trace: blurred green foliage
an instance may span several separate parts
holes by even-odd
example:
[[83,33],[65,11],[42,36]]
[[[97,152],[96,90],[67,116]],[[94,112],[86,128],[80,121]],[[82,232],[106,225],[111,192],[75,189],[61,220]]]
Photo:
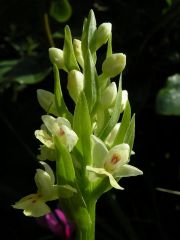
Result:
[[52,16],[56,21],[61,22],[66,22],[70,17],[72,13],[71,5],[69,4],[68,0],[52,0],[50,6],[50,16]]
[[[67,0],[62,0],[38,1],[38,4],[34,1],[28,1],[25,3],[21,3],[18,0],[7,3],[1,3],[0,18],[3,22],[7,20],[6,24],[6,29],[2,27],[1,31],[2,42],[0,46],[3,51],[5,56],[0,56],[0,90],[1,92],[6,88],[10,86],[15,86],[15,91],[23,88],[17,88],[17,83],[22,85],[35,84],[45,79],[51,71],[47,54],[47,50],[48,41],[50,45],[54,45],[53,37],[58,39],[63,37],[63,33],[59,32],[52,33],[50,28],[49,15],[59,23],[65,22],[71,17],[72,11],[71,6]],[[47,38],[44,36],[47,42],[42,42],[40,35],[43,30],[45,31]],[[40,28],[37,33],[31,28],[35,26]],[[20,8],[14,11],[13,9],[16,5],[20,5]],[[10,19],[6,19],[5,14],[10,15]],[[35,12],[34,20],[32,16]],[[21,19],[19,19],[19,15],[21,15]],[[44,21],[44,25],[40,24]],[[25,17],[24,13],[28,15]]]
[[[132,97],[134,107],[141,109],[151,96],[150,93],[157,93],[159,89],[163,86],[167,76],[174,74],[180,61],[180,47],[178,43],[180,42],[179,24],[180,18],[180,0],[171,1],[167,0],[158,1],[154,0],[150,1],[132,0],[112,0],[111,2],[104,0],[87,1],[83,6],[81,1],[55,0],[46,0],[42,1],[30,0],[25,1],[15,0],[7,1],[1,0],[0,18],[1,24],[1,28],[0,35],[1,39],[0,46],[0,58],[3,62],[8,60],[12,61],[19,60],[23,61],[30,57],[36,62],[40,55],[44,61],[38,61],[38,70],[34,68],[34,64],[29,64],[29,69],[26,74],[39,74],[32,81],[20,80],[21,84],[29,84],[42,81],[44,77],[47,77],[49,72],[47,69],[49,66],[47,50],[49,46],[55,44],[58,48],[60,42],[64,35],[64,28],[65,22],[71,24],[76,36],[80,35],[81,30],[79,27],[82,20],[90,8],[94,8],[99,19],[109,21],[113,23],[113,41],[114,51],[121,49],[127,54],[128,60],[128,67],[125,74],[127,79],[125,83],[125,87],[130,88],[130,94]],[[11,78],[11,81],[7,81],[8,75],[8,69],[1,66],[1,78],[0,85],[1,91],[8,86],[12,86],[17,78]],[[9,72],[11,63],[10,62],[9,67]],[[134,77],[137,81],[133,81]]]
[[172,115],[179,116],[180,114],[180,74],[175,74],[175,75],[168,77],[166,83],[165,87],[159,90],[156,100],[156,109],[157,113],[164,115]]

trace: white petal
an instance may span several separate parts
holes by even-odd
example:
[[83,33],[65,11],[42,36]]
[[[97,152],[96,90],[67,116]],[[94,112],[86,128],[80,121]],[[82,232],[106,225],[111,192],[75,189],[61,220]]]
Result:
[[59,126],[65,125],[66,126],[69,128],[71,128],[71,124],[70,123],[67,119],[62,117],[58,117],[56,120]]
[[117,93],[117,87],[115,82],[111,82],[104,90],[101,95],[100,102],[101,106],[105,109],[107,109],[113,106],[114,103],[116,99]]
[[39,217],[43,216],[51,212],[50,208],[48,206],[45,202],[38,200],[40,201],[38,201],[29,208],[25,209],[23,212],[26,216]]
[[67,147],[70,152],[76,144],[78,140],[78,138],[76,134],[70,127],[71,127],[70,123],[67,119],[59,117],[56,120],[54,117],[47,115],[43,115],[45,116],[42,116],[43,121],[48,129],[51,133],[54,136],[58,136],[63,144]]
[[49,115],[43,115],[42,118],[42,120],[49,131],[52,135],[56,135],[59,131],[59,126],[57,121],[55,120],[57,119]]
[[37,194],[31,194],[29,195],[28,195],[22,198],[17,202],[13,205],[12,206],[17,209],[24,209],[26,208],[31,204],[32,200],[37,198]]
[[107,137],[105,141],[106,145],[111,146],[112,145],[114,141],[118,131],[120,127],[120,123],[117,123],[111,131]]
[[40,163],[42,164],[45,169],[45,170],[48,174],[50,177],[52,185],[55,183],[55,178],[54,173],[50,166],[46,163],[41,161]]
[[35,179],[34,177],[38,190],[38,191],[43,197],[43,199],[49,200],[51,199],[53,194],[54,194],[54,190],[51,178],[49,174],[41,169],[37,169],[37,171],[35,175]]
[[72,150],[76,144],[78,140],[78,138],[75,132],[66,126],[64,124],[61,128],[61,132],[65,134],[63,134],[59,135],[61,142],[67,147],[69,151],[73,151]]
[[36,138],[42,142],[40,143],[42,143],[48,147],[49,148],[54,148],[52,138],[46,131],[42,130],[36,130],[35,133]]
[[122,93],[122,104],[121,102],[122,106],[122,110],[123,112],[126,106],[126,104],[128,100],[128,92],[125,90],[123,90]]
[[104,163],[104,159],[108,152],[108,151],[105,145],[102,140],[97,137],[93,135],[91,135],[92,145],[92,149],[93,165],[95,167],[103,167]]
[[111,186],[117,189],[119,189],[123,190],[123,189],[117,182],[113,176],[103,168],[95,168],[90,166],[86,166],[86,168],[87,170],[95,173],[100,175],[104,175],[108,177],[109,177],[109,179]]
[[44,215],[50,212],[51,211],[50,209],[43,200],[39,194],[31,194],[21,199],[12,206],[17,209],[21,209],[25,210],[23,212],[26,216],[39,217]]
[[126,164],[122,166],[117,169],[116,170],[113,174],[114,176],[119,177],[127,177],[141,175],[144,173],[142,171],[135,167],[127,164]]

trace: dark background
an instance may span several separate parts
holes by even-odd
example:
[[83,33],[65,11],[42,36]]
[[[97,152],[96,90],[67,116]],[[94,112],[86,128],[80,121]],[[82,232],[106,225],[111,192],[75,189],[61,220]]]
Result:
[[[180,72],[180,1],[172,1],[173,5],[168,5],[166,0],[139,1],[141,0],[81,1],[76,1],[70,1],[73,11],[71,18],[67,23],[71,28],[74,37],[80,37],[83,19],[93,7],[98,24],[110,21],[113,26],[113,52],[124,52],[127,56],[127,66],[123,78],[123,88],[128,90],[132,111],[136,113],[136,136],[134,148],[136,155],[132,157],[131,163],[143,170],[144,175],[134,178],[122,179],[121,185],[125,187],[125,191],[117,191],[113,190],[103,195],[97,205],[97,239],[146,240],[156,239],[165,240],[174,240],[179,239],[180,231],[180,196],[157,191],[157,187],[165,188],[173,190],[179,190],[180,173],[179,156],[179,147],[180,121],[179,116],[164,116],[156,113],[156,97],[159,89],[163,87],[168,76]],[[53,91],[53,77],[52,73],[41,82],[34,84],[21,86],[12,80],[8,82],[0,82],[0,132],[1,142],[0,193],[0,239],[27,239],[25,240],[55,239],[52,233],[41,228],[34,219],[24,217],[21,211],[15,210],[10,206],[21,197],[35,191],[33,176],[38,165],[36,158],[38,143],[34,136],[34,131],[39,128],[41,121],[40,117],[43,112],[38,104],[35,91],[39,88]],[[46,7],[42,1],[33,0],[29,1],[11,0],[0,0],[0,60],[18,59],[19,54],[12,46],[12,41],[21,46],[28,36],[32,37],[39,45],[36,51],[39,55],[43,54],[49,67],[48,50],[49,44],[45,32],[42,18],[43,12]],[[57,29],[63,32],[65,23],[60,24],[50,18],[53,31]],[[11,24],[17,26],[13,40],[11,36]],[[57,47],[62,48],[63,39],[56,40]],[[41,66],[42,62],[38,60],[37,64]],[[99,6],[104,7],[99,10]]]

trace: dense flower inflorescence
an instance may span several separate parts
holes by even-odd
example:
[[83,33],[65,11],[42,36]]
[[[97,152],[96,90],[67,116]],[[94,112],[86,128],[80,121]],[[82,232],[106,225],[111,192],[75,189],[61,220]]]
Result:
[[[40,153],[37,157],[43,165],[46,170],[38,169],[35,176],[35,180],[37,187],[37,193],[29,195],[13,205],[14,208],[23,209],[25,215],[37,217],[49,214],[50,210],[46,202],[58,199],[62,208],[76,225],[80,236],[86,235],[80,239],[94,240],[95,202],[106,191],[113,187],[117,189],[124,189],[118,183],[121,178],[125,177],[141,175],[142,171],[135,167],[129,164],[133,149],[135,125],[135,117],[131,115],[131,109],[128,97],[128,92],[122,89],[122,73],[126,65],[126,56],[122,53],[112,53],[111,34],[112,27],[110,23],[103,23],[97,29],[96,20],[93,11],[90,11],[88,18],[84,22],[82,37],[80,40],[76,39],[72,40],[71,32],[68,26],[65,27],[65,37],[63,49],[53,48],[49,48],[49,54],[50,60],[53,65],[54,79],[54,93],[40,89],[37,93],[39,104],[45,110],[46,114],[42,116],[42,125],[40,129],[35,131],[35,136],[40,142]],[[68,74],[66,83],[69,94],[75,105],[73,115],[69,110],[63,97],[63,89],[61,89],[60,71],[64,71]],[[107,49],[106,56],[102,64],[102,72],[98,74],[96,68],[98,48],[107,43]],[[53,170],[43,161],[47,160],[55,161],[56,169],[56,185]],[[120,75],[118,84],[114,81],[114,77]],[[122,113],[121,122],[118,121]]]

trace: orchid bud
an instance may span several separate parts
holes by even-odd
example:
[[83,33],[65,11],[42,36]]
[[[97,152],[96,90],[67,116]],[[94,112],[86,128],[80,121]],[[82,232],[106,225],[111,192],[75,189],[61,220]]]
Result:
[[63,56],[63,52],[62,50],[57,48],[52,47],[50,48],[49,49],[49,57],[52,64],[56,64],[58,68],[59,69],[63,69],[65,70],[64,60]]
[[122,101],[121,104],[122,110],[123,112],[126,106],[126,104],[128,100],[128,92],[125,90],[123,90],[122,93]]
[[83,74],[79,71],[75,70],[73,70],[69,72],[68,77],[68,83],[67,88],[71,97],[74,101],[75,102],[77,102],[78,97],[82,90],[83,90],[84,86],[84,78]]
[[78,62],[81,66],[83,69],[84,65],[84,61],[82,53],[81,45],[81,41],[77,39],[74,39],[73,42],[74,51],[76,58]]
[[92,42],[92,48],[94,51],[98,50],[101,46],[107,42],[111,34],[112,26],[112,24],[110,23],[104,23],[100,25],[96,31]]
[[115,83],[116,82],[112,82],[109,86],[105,88],[105,89],[102,93],[100,101],[100,103],[103,108],[107,108],[111,107],[114,103],[117,95],[117,87]]
[[102,71],[104,76],[109,77],[114,77],[121,73],[124,69],[126,64],[126,55],[122,53],[116,53],[118,54],[113,54],[107,58],[105,60],[102,65]]
[[105,141],[105,144],[109,146],[109,147],[112,146],[113,143],[116,137],[120,127],[120,123],[117,123],[113,128],[107,137]]
[[38,101],[41,107],[48,113],[50,113],[56,116],[58,115],[55,104],[55,99],[54,94],[48,91],[42,89],[38,89],[37,91],[37,95]]
[[36,170],[35,179],[34,177],[39,193],[40,193],[44,196],[49,197],[52,195],[53,189],[53,184],[50,176],[47,172],[40,169],[38,169]]

